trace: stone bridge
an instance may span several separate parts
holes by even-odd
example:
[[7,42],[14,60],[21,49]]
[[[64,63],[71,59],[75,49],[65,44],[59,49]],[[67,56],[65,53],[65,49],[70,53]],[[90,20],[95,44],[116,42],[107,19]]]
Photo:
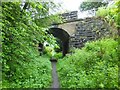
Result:
[[[77,17],[77,13],[76,11],[72,11],[74,12],[66,13],[62,14],[63,17],[66,21],[62,23],[54,24],[53,23],[52,30],[53,28],[55,32],[56,29],[56,32],[58,36],[63,39],[63,42],[66,42],[64,45],[67,43],[68,43],[65,39],[68,38],[63,36],[66,36],[68,34],[69,36],[69,43],[69,47],[73,47],[80,48],[84,46],[85,42],[92,40],[95,40],[101,38],[101,37],[109,35],[111,33],[109,32],[110,28],[109,26],[105,21],[105,20],[101,18],[91,17],[83,19],[78,19]],[[61,33],[63,33],[61,36],[59,31],[58,33],[57,31],[61,30],[67,33],[67,34],[64,34],[63,32]]]

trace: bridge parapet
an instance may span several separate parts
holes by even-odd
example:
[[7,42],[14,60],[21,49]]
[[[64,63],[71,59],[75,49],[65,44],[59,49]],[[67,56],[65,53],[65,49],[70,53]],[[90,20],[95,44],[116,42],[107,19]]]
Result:
[[71,21],[79,19],[78,18],[78,11],[71,11],[73,12],[69,12],[61,14],[61,15],[65,21]]

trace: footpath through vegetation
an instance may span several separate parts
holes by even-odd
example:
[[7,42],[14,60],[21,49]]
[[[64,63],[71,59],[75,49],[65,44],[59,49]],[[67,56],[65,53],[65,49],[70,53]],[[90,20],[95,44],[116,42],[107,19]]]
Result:
[[[119,15],[120,9],[120,0],[115,0],[114,4],[107,7],[98,8],[97,16],[104,18],[108,24],[112,27],[110,31],[113,36],[103,37],[98,40],[86,43],[84,48],[78,49],[74,48],[69,51],[72,51],[63,58],[61,52],[57,53],[54,49],[59,49],[56,39],[51,35],[47,33],[49,27],[53,22],[58,23],[62,21],[58,15],[49,15],[49,9],[53,10],[59,7],[53,3],[55,2],[43,2],[45,3],[37,2],[2,2],[2,5],[0,7],[0,11],[2,11],[0,15],[1,19],[0,25],[2,26],[1,36],[0,36],[2,47],[2,51],[0,52],[0,56],[3,58],[0,61],[1,69],[0,76],[0,89],[5,88],[12,88],[10,89],[17,88],[50,88],[54,86],[53,81],[57,82],[55,87],[64,88],[103,88],[101,89],[108,88],[113,88],[120,89],[120,83],[119,75],[120,77],[119,69],[120,61],[119,63],[120,57],[120,13]],[[38,47],[40,43],[44,43],[45,41],[49,44],[44,46],[44,51],[38,51]],[[50,60],[51,56],[59,60],[58,61],[55,67],[55,63],[51,64]],[[52,75],[52,68],[53,70],[53,77]],[[119,32],[115,32],[116,29]],[[54,77],[54,75],[57,76],[59,77]],[[45,0],[40,0],[43,1]]]

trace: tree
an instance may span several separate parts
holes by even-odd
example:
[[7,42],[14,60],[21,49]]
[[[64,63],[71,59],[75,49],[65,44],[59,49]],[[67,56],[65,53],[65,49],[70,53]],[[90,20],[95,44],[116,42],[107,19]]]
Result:
[[[54,43],[54,40],[51,35],[48,35],[46,31],[50,24],[55,20],[57,21],[59,19],[55,19],[58,17],[51,15],[50,17],[49,14],[49,8],[50,8],[55,4],[52,2],[44,2],[44,0],[41,0],[41,2],[22,2],[24,3],[18,2],[2,2],[2,4],[0,7],[1,9],[2,7],[2,14],[0,14],[2,18],[2,23],[1,21],[2,29],[2,33],[1,31],[2,37],[2,72],[3,78],[2,76],[3,82],[1,83],[5,83],[7,81],[12,83],[14,84],[7,87],[24,87],[25,87],[24,83],[23,86],[19,84],[21,84],[21,82],[28,83],[24,81],[26,81],[27,78],[28,82],[31,74],[31,72],[26,71],[29,69],[28,63],[28,61],[30,65],[32,62],[32,60],[37,60],[35,59],[37,55],[39,56],[38,48],[35,46],[40,42],[42,43],[47,40],[49,42]],[[41,86],[35,86],[38,87],[43,87]],[[27,87],[28,87],[31,85],[29,84]],[[50,4],[48,7],[48,3]],[[44,26],[44,22],[46,23]],[[34,75],[35,76],[34,81],[36,77],[36,76]]]
[[104,0],[97,2],[98,1],[94,2],[90,0],[86,0],[86,1],[81,3],[80,8],[81,11],[85,11],[94,9],[97,10],[99,8],[97,7],[105,6],[109,3],[107,2],[101,2]]

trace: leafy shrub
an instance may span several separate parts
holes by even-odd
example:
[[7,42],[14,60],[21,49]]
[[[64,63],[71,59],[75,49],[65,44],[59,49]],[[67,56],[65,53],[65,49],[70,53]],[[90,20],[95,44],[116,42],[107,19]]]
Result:
[[117,48],[118,44],[115,40],[111,39],[104,39],[96,41],[86,43],[85,47],[81,49],[76,49],[74,54],[68,56],[62,59],[59,59],[58,61],[57,68],[60,84],[62,88],[118,88],[118,63]]
[[53,43],[52,44],[48,43],[45,45],[44,46],[44,51],[43,49],[44,54],[45,54],[50,57],[55,57],[58,58],[55,56],[60,56],[57,54],[60,54],[56,52],[56,49],[59,49],[60,47],[57,43],[57,42],[53,40]]
[[120,1],[118,0],[113,1],[116,2],[114,4],[110,5],[109,6],[105,8],[106,7],[102,7],[98,8],[98,11],[96,13],[97,16],[99,16],[103,17],[107,19],[112,26],[114,22],[114,25],[119,28],[120,26],[120,21],[119,23],[120,19],[120,13],[119,15],[120,9]]
[[109,8],[103,7],[99,7],[97,12],[96,13],[97,17],[98,16],[104,17],[107,16],[110,12]]
[[54,56],[56,52],[55,52],[53,47],[49,46],[46,46],[44,50],[44,54],[45,53],[50,57]]
[[63,57],[62,53],[60,51],[59,53],[57,53],[53,56],[57,59],[59,59]]
[[33,60],[28,60],[27,62],[23,61],[19,61],[19,64],[13,64],[11,61],[12,66],[10,68],[8,67],[10,70],[11,68],[11,72],[6,73],[9,74],[5,78],[6,74],[5,72],[2,73],[3,77],[2,84],[2,88],[47,88],[48,86],[48,89],[51,85],[52,80],[51,73],[51,64],[49,60],[49,57],[47,56],[39,56],[39,53],[34,50],[30,50],[30,54],[32,58],[33,56],[35,57],[31,59]]
[[18,88],[22,87],[27,88],[38,88],[49,87],[49,85],[51,81],[51,66],[48,57],[40,57],[39,55],[38,48],[34,42],[35,41],[39,43],[44,43],[42,42],[46,41],[52,44],[54,40],[51,35],[47,34],[46,30],[48,27],[52,22],[52,20],[55,21],[59,19],[55,16],[48,16],[49,10],[49,8],[53,6],[54,3],[52,2],[49,3],[49,5],[48,7],[48,2],[45,2],[41,0],[41,2],[6,2],[2,2],[2,6],[1,4],[0,9],[2,9],[2,14],[0,14],[0,15],[2,18],[2,22],[0,23],[2,26],[2,33],[1,31],[2,37],[2,54],[0,53],[1,57],[2,55],[2,60],[0,63],[2,62],[2,83],[0,82],[3,86],[3,88]]

